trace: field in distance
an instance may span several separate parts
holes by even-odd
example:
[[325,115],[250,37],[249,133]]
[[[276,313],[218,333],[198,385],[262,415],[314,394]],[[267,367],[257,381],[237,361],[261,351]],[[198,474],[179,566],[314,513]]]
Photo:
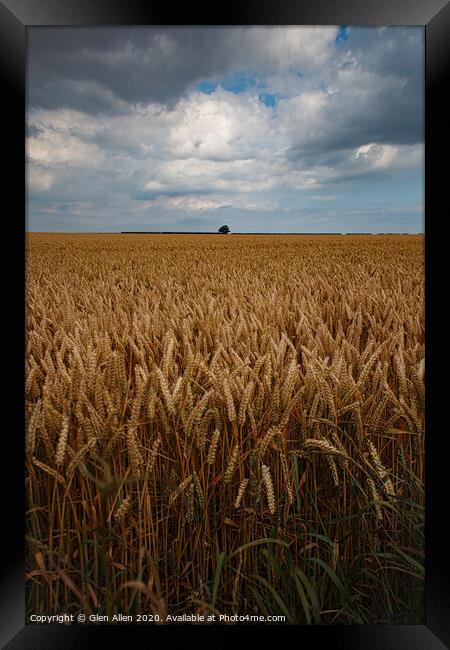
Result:
[[26,244],[26,328],[27,614],[85,613],[102,615],[152,613],[158,623],[170,615],[209,614],[280,616],[283,623],[423,624],[424,416],[424,243],[422,235],[204,235],[64,234],[28,233]]

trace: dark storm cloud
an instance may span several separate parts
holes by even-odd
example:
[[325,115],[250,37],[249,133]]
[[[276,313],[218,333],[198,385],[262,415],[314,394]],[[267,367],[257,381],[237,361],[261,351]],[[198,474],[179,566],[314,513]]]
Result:
[[420,27],[403,27],[394,26],[377,29],[366,27],[350,27],[349,36],[344,47],[350,49],[357,60],[363,63],[366,68],[382,74],[393,75],[399,77],[407,77],[422,83],[424,76],[416,73],[423,69],[424,57],[424,29]]
[[347,41],[340,47],[341,55],[333,64],[333,75],[329,77],[329,87],[334,91],[320,108],[320,128],[302,134],[298,140],[294,135],[286,153],[289,160],[302,162],[306,164],[335,164],[344,150],[358,147],[371,142],[382,144],[413,145],[424,141],[424,55],[423,30],[419,28],[407,29],[394,27],[378,30],[367,28],[351,28]]
[[124,109],[116,100],[130,104],[154,102],[169,103],[177,100],[191,84],[209,74],[225,72],[230,62],[229,49],[225,46],[231,34],[226,30],[198,28],[149,29],[145,28],[96,28],[88,29],[66,28],[36,28],[30,30],[28,49],[29,100],[30,106],[48,108],[68,107],[94,113],[101,111],[114,113]]
[[[415,28],[390,27],[379,30],[372,30],[368,28],[352,28],[347,43],[351,47],[358,64],[369,72],[373,72],[383,78],[392,78],[399,81],[392,90],[381,90],[373,112],[382,108],[381,121],[392,125],[391,130],[399,133],[400,141],[406,144],[423,140],[424,98],[425,68],[424,29],[419,27]],[[411,134],[408,141],[406,133]],[[373,115],[369,115],[373,120]]]
[[396,94],[381,90],[371,99],[370,95],[361,104],[349,93],[339,98],[333,99],[323,112],[321,129],[309,137],[303,138],[297,145],[295,134],[293,134],[293,143],[286,151],[286,156],[291,161],[300,161],[306,165],[333,165],[338,163],[346,150],[350,150],[371,142],[383,144],[412,145],[423,142],[424,134],[423,111],[423,96],[412,99],[399,87]]
[[[292,30],[280,30],[277,39],[267,31],[193,27],[181,28],[34,28],[29,30],[28,53],[28,107],[56,108],[67,107],[89,113],[125,113],[135,104],[153,102],[173,105],[189,88],[202,79],[224,75],[239,63],[255,73],[266,71],[277,62],[277,55],[281,63],[292,44]],[[381,76],[393,76],[399,80],[396,91],[380,89],[367,106],[347,92],[343,105],[335,101],[327,118],[334,121],[347,118],[349,125],[348,133],[334,129],[333,142],[325,132],[324,137],[334,149],[341,147],[346,137],[353,138],[349,146],[357,145],[357,131],[370,129],[373,141],[407,143],[416,142],[423,125],[423,29],[391,28],[380,30],[369,28],[350,28],[347,39],[336,46],[336,60],[322,73],[332,81],[336,72],[350,65],[357,66]],[[299,69],[309,65],[307,47],[291,60]],[[303,37],[300,30],[296,38],[300,43]],[[270,47],[276,41],[276,48]]]
[[325,50],[335,42],[336,27],[297,27],[272,27],[229,28],[215,27],[126,28],[30,28],[28,42],[28,93],[30,106],[48,108],[69,107],[88,112],[104,111],[109,112],[126,111],[126,105],[152,102],[173,103],[198,81],[249,72],[270,74],[279,69],[307,69],[321,63]]

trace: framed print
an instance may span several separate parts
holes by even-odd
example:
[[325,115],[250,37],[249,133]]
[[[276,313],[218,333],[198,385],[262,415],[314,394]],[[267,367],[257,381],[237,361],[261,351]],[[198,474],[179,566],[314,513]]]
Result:
[[4,130],[11,142],[5,147],[7,254],[8,362],[4,536],[9,547],[2,571],[2,643],[4,648],[66,648],[97,644],[111,634],[151,642],[177,641],[225,643],[262,634],[273,639],[293,631],[307,642],[332,643],[340,648],[450,648],[446,498],[444,335],[442,314],[446,224],[444,196],[445,129],[449,10],[445,3],[379,2],[376,7],[345,3],[257,6],[176,12],[142,4],[1,1]]

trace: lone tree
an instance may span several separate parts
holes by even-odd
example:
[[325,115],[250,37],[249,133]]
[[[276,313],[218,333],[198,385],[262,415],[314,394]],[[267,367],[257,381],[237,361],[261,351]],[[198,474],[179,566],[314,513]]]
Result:
[[228,225],[224,225],[219,228],[218,232],[222,234],[228,234],[230,231],[230,229]]

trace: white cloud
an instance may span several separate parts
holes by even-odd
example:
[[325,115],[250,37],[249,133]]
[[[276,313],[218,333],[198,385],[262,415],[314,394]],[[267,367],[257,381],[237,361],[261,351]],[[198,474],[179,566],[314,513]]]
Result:
[[50,190],[52,186],[54,181],[54,177],[47,171],[41,167],[36,165],[29,165],[26,177],[27,183],[30,188],[39,192],[44,191]]
[[26,148],[28,157],[31,161],[50,166],[67,165],[75,167],[95,167],[103,163],[105,159],[102,151],[97,145],[84,142],[78,138],[62,131],[56,131],[48,129],[40,132],[37,136],[28,138]]
[[370,168],[377,169],[386,169],[390,168],[405,169],[417,166],[421,160],[424,148],[420,145],[409,146],[403,145],[382,145],[374,143],[369,143],[358,148],[353,155],[354,160]]
[[230,204],[225,200],[212,199],[206,196],[197,195],[191,196],[163,196],[158,197],[152,201],[146,202],[146,207],[154,207],[156,206],[168,209],[178,209],[194,212],[199,211],[212,210],[228,206]]
[[399,147],[392,145],[378,145],[374,143],[369,143],[371,144],[364,145],[358,148],[354,155],[355,160],[367,162],[377,168],[389,168],[395,160],[398,159]]
[[[352,173],[360,174],[375,170],[410,168],[421,164],[420,145],[383,144],[372,142],[353,147],[346,142],[345,130],[353,128],[338,97],[340,91],[306,91],[294,97],[281,99],[275,112],[259,101],[256,92],[232,93],[219,88],[211,95],[193,91],[173,108],[150,105],[137,108],[124,116],[87,116],[76,111],[37,111],[31,117],[31,121],[40,131],[27,139],[27,150],[30,161],[45,167],[45,172],[34,170],[29,182],[32,187],[49,189],[60,169],[93,169],[129,186],[129,191],[171,195],[183,193],[204,195],[213,191],[235,195],[289,189],[293,190],[312,189]],[[326,141],[338,136],[337,155],[326,148]],[[333,136],[336,125],[342,134]],[[334,122],[329,121],[335,107]],[[229,197],[226,205],[233,203]]]
[[257,96],[249,92],[237,94],[219,88],[211,96],[198,92],[191,93],[187,98],[181,100],[173,112],[175,116],[168,134],[168,145],[173,156],[180,158],[186,157],[202,159],[223,160],[253,158],[262,156],[270,149],[272,153],[277,140],[274,136],[276,128],[271,109],[258,100]]
[[170,196],[162,195],[157,197],[153,200],[144,202],[143,206],[145,209],[149,208],[160,207],[165,209],[180,210],[192,212],[214,210],[227,207],[230,208],[251,211],[260,211],[267,212],[275,210],[279,208],[278,202],[271,200],[253,200],[249,197],[242,196],[231,199],[226,195],[184,195]]
[[[313,26],[304,27],[300,26],[285,26],[287,27],[261,28],[250,28],[244,34],[235,31],[233,53],[241,61],[246,59],[264,69],[272,70],[276,68],[278,72],[286,72],[294,68],[300,68],[307,71],[321,67],[331,58],[337,31],[336,27],[331,26],[327,27]],[[242,59],[242,46],[245,41],[244,48],[246,57]]]

